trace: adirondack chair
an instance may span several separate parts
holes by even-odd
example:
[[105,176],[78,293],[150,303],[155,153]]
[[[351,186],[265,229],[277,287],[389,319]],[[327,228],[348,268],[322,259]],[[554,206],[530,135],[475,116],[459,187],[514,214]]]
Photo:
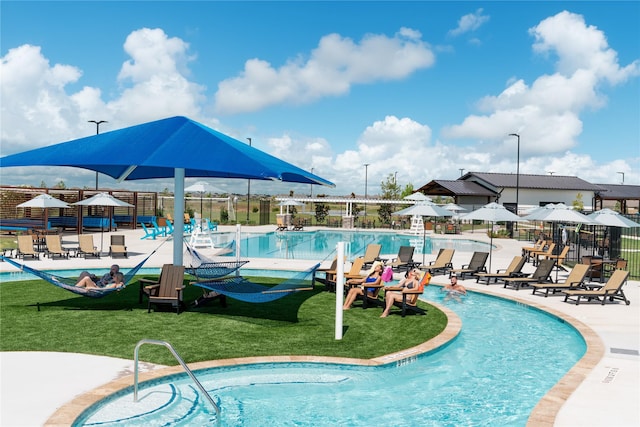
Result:
[[171,264],[165,264],[162,268],[160,276],[157,282],[151,281],[147,279],[139,279],[140,284],[147,283],[143,289],[143,293],[148,297],[148,312],[151,313],[151,304],[170,304],[175,307],[178,315],[183,304],[182,297],[182,292],[184,288],[184,266],[175,266]]

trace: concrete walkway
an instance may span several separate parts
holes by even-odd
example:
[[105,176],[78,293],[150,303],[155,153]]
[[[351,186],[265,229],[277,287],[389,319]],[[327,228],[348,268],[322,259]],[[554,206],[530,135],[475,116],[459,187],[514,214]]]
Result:
[[[640,400],[640,282],[630,281],[623,290],[632,303],[628,306],[619,303],[603,305],[590,303],[577,306],[563,302],[563,297],[555,296],[546,298],[532,295],[528,288],[516,291],[497,285],[476,284],[474,279],[462,282],[467,288],[528,302],[571,317],[585,324],[595,332],[604,346],[604,356],[586,376],[585,380],[568,397],[555,419],[555,426],[640,426],[640,411],[637,404]],[[55,411],[76,397],[98,386],[132,373],[132,361],[84,354],[24,352],[0,352],[0,426],[42,426]],[[141,240],[142,230],[125,230],[113,234],[125,234],[131,257],[114,260],[106,256],[99,259],[83,259],[26,261],[38,269],[81,269],[104,268],[115,262],[125,269],[135,265],[161,244],[163,240]],[[498,247],[492,253],[492,270],[506,267],[514,255],[519,255],[523,242],[502,239],[493,241]],[[290,269],[304,269],[312,265],[312,261],[262,259],[251,260],[251,268]],[[152,256],[145,266],[156,267],[172,262],[173,243],[168,241]],[[453,236],[434,236],[434,238],[488,240],[483,232]],[[453,262],[456,267],[469,262],[471,253],[456,252]],[[66,247],[77,246],[77,235],[64,235],[63,243]],[[251,232],[274,231],[274,226],[250,227]],[[13,271],[14,267],[0,262],[0,271]],[[448,279],[437,275],[432,282],[443,285]],[[153,370],[160,367],[150,364],[141,364],[143,370]],[[214,256],[217,250],[202,250],[208,256]],[[101,233],[96,233],[93,240],[99,245]],[[222,231],[235,231],[235,227],[221,227]],[[528,263],[524,271],[532,271],[533,267]],[[109,243],[109,233],[105,233],[104,240]],[[433,260],[435,255],[427,255],[427,261]],[[108,250],[107,242],[103,251]]]

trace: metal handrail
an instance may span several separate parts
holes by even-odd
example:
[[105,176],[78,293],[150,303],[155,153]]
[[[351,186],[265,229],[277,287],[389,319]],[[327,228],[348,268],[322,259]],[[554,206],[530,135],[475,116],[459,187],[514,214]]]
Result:
[[169,342],[151,339],[141,339],[136,345],[134,352],[134,402],[138,401],[137,395],[138,389],[138,358],[139,348],[144,344],[151,344],[164,346],[170,350],[174,357],[181,365],[185,371],[203,394],[215,410],[217,421],[220,422],[220,409],[219,407],[197,379],[191,370],[175,350]]

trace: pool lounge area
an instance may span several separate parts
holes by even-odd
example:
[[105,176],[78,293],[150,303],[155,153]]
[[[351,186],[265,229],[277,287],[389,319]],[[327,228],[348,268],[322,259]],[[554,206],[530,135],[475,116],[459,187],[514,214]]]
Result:
[[[615,304],[603,306],[591,304],[576,306],[561,302],[562,298],[532,296],[528,290],[515,291],[496,286],[477,285],[468,280],[463,283],[470,289],[508,297],[550,311],[559,316],[569,316],[585,326],[580,330],[590,344],[590,352],[554,390],[548,402],[541,403],[534,413],[538,415],[536,425],[544,424],[545,417],[555,415],[555,425],[639,425],[640,417],[636,405],[640,392],[640,376],[638,351],[639,345],[640,318],[637,306],[640,295],[638,282],[629,282],[624,288],[632,304],[627,306]],[[88,398],[83,393],[97,386],[131,372],[131,361],[84,355],[50,355],[39,353],[3,353],[1,357],[3,380],[2,424],[11,424],[11,418],[20,407],[25,407],[24,416],[34,417],[32,424],[43,424],[59,407],[75,398],[86,404]],[[493,255],[493,269],[505,266],[520,246],[520,242],[499,241]],[[272,260],[251,260],[252,268],[278,268],[295,265],[302,269],[306,263],[302,260]],[[64,364],[51,362],[59,359],[76,362],[76,373],[65,372]],[[171,260],[164,249],[162,254],[150,260],[151,267]],[[103,367],[100,378],[95,378],[97,373],[85,374],[84,367],[97,365]],[[466,263],[470,254],[461,252],[454,257],[454,265]],[[37,413],[25,406],[34,399],[43,402]],[[145,376],[167,371],[150,366]],[[594,404],[594,398],[604,405],[603,396],[606,396],[606,411]],[[112,263],[110,258],[104,257],[99,261],[103,267]],[[434,283],[443,283],[444,276],[436,276]],[[56,268],[68,261],[53,261]],[[555,408],[567,400],[556,416]],[[50,370],[51,363],[62,369]],[[482,240],[482,235],[474,235],[473,239]],[[434,255],[427,255],[427,261],[434,259]],[[68,383],[63,390],[59,390],[62,383]],[[43,377],[48,379],[45,384],[41,381]],[[2,271],[8,270],[3,264]]]

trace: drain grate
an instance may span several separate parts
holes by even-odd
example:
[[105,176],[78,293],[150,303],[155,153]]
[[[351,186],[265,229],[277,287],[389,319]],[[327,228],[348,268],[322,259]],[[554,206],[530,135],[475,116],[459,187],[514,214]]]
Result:
[[633,355],[637,356],[640,355],[640,353],[638,350],[628,349],[614,348],[610,348],[611,353],[623,354],[628,355]]

